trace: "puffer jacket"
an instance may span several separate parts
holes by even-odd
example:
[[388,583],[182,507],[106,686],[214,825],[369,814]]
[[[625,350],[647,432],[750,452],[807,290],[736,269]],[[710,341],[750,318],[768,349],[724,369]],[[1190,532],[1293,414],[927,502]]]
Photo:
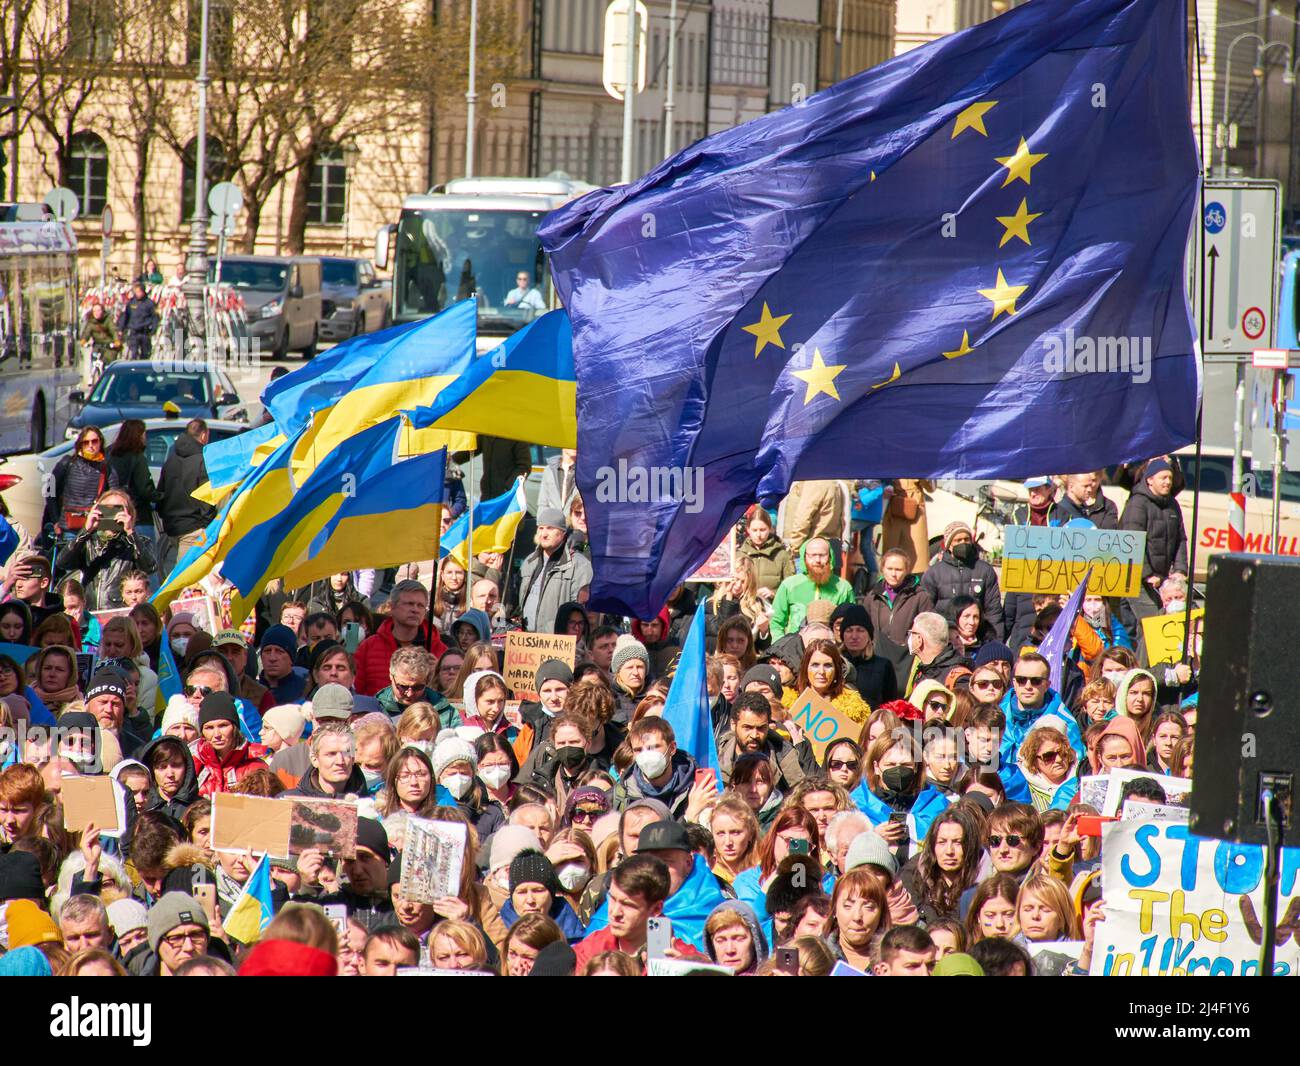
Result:
[[953,556],[952,552],[946,550],[933,560],[921,578],[920,587],[929,594],[934,602],[934,611],[947,615],[950,602],[958,595],[970,595],[980,603],[984,618],[996,632],[1002,632],[1003,614],[997,572],[983,557],[977,558],[973,566],[967,567]]
[[794,575],[795,569],[793,558],[779,539],[774,535],[761,547],[756,546],[746,536],[737,550],[738,555],[749,559],[754,568],[757,587],[769,589],[774,595],[783,580]]
[[208,797],[217,793],[230,791],[243,777],[255,770],[269,767],[271,750],[262,744],[246,743],[231,750],[224,759],[220,759],[206,740],[199,740],[194,757],[200,796]]
[[1147,534],[1143,573],[1143,579],[1153,576],[1166,577],[1172,573],[1188,573],[1187,540],[1181,508],[1174,495],[1159,497],[1152,492],[1143,480],[1133,490],[1125,506],[1120,522],[1120,529],[1142,531]]
[[[355,692],[372,697],[389,684],[389,665],[398,645],[392,631],[392,619],[384,619],[375,633],[363,640],[357,649],[355,656],[356,669]],[[435,630],[431,632],[427,623],[422,623],[414,643],[428,650],[436,658],[447,650],[441,638]]]
[[145,808],[147,812],[161,812],[179,821],[189,806],[199,798],[199,785],[193,755],[183,741],[176,737],[163,736],[150,741],[141,751],[139,759],[148,768],[150,756],[162,745],[178,745],[185,755],[185,771],[180,788],[170,799],[161,796],[151,771],[148,800]]
[[108,533],[99,530],[83,531],[59,559],[60,572],[67,574],[78,574],[84,587],[87,607],[92,611],[121,608],[125,606],[121,595],[120,584],[125,575],[134,570],[153,571],[157,566],[151,542],[137,532],[129,534],[124,532]]
[[62,525],[64,511],[68,509],[88,510],[108,486],[109,469],[106,460],[96,461],[88,460],[74,452],[65,456],[56,463],[53,473],[53,493],[46,496],[42,521],[43,526]]

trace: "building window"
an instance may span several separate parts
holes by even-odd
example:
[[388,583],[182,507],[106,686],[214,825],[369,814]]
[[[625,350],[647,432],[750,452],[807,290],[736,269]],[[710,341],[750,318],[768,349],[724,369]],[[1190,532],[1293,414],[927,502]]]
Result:
[[79,215],[84,216],[99,217],[107,203],[108,169],[108,155],[105,143],[98,135],[88,132],[75,134],[70,143],[69,153],[68,185],[76,194],[79,200]]
[[112,58],[114,50],[114,34],[113,5],[91,0],[69,0],[67,29],[68,35],[68,53],[75,58],[91,60],[104,60]]
[[333,148],[318,154],[313,161],[308,193],[307,223],[312,224],[338,225],[343,223],[346,205],[347,170],[341,148]]
[[[191,139],[182,155],[182,183],[180,207],[180,215],[182,222],[192,219],[195,208],[195,192],[197,139]],[[213,184],[222,179],[226,170],[226,159],[223,144],[215,138],[208,138],[205,147],[205,160],[206,184],[209,191]],[[202,207],[206,214],[207,209],[206,204]]]
[[[217,66],[229,66],[232,54],[234,0],[209,0],[208,39],[209,62]],[[201,47],[202,13],[203,5],[202,0],[192,0],[189,4],[187,34],[187,63],[195,63],[199,61]]]

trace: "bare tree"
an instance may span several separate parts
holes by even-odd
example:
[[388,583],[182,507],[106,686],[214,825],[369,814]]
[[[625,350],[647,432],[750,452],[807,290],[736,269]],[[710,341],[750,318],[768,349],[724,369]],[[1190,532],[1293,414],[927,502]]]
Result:
[[31,90],[31,79],[25,78],[22,63],[27,24],[37,0],[0,0],[0,96],[10,97],[13,102],[0,111],[0,115],[7,118],[6,129],[0,136],[0,153],[4,154],[9,200],[18,200],[19,136],[23,128],[20,119],[27,96]]

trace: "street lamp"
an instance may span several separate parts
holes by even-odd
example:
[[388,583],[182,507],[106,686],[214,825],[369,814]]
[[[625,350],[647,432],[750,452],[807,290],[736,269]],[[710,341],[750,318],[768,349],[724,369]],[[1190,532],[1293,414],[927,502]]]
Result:
[[209,0],[202,0],[199,63],[196,81],[198,92],[198,109],[195,160],[195,192],[194,211],[191,222],[185,281],[183,288],[189,313],[190,328],[206,356],[206,290],[208,267],[207,247],[208,237],[206,131],[207,115]]
[[470,178],[474,177],[474,172],[476,105],[477,96],[475,83],[476,73],[477,0],[471,0],[469,42],[468,84],[465,96],[467,104],[466,155],[465,177]]
[[352,196],[355,169],[360,160],[360,152],[354,141],[344,145],[341,152],[345,173],[344,237],[343,246],[343,253],[346,257],[350,252],[350,223]]
[[[1226,176],[1227,170],[1227,158],[1231,137],[1230,109],[1232,56],[1238,44],[1246,40],[1253,40],[1256,44],[1256,53],[1251,73],[1257,81],[1262,81],[1266,72],[1265,59],[1268,52],[1278,46],[1286,52],[1287,58],[1284,68],[1284,81],[1292,85],[1295,75],[1291,60],[1293,56],[1290,45],[1283,42],[1267,42],[1261,35],[1248,31],[1234,38],[1228,48],[1225,66],[1224,93],[1222,120],[1217,131],[1220,149],[1220,166]],[[1257,141],[1263,131],[1257,130],[1256,135]]]

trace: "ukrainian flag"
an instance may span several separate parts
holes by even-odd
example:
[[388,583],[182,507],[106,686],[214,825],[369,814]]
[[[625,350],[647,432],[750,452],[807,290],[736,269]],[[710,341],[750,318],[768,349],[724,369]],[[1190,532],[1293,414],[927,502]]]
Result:
[[[526,511],[524,481],[520,477],[512,489],[499,497],[483,502],[473,509],[474,524],[472,550],[475,555],[486,552],[508,552],[513,542],[518,525]],[[470,514],[468,509],[451,525],[442,539],[438,558],[450,556],[468,570],[467,544]]]
[[168,640],[165,633],[159,643],[155,712],[160,713],[164,710],[171,696],[181,694],[183,690],[179,670]]
[[549,312],[516,333],[492,351],[477,358],[457,380],[443,388],[432,405],[411,411],[412,425],[419,429],[461,430],[564,448],[577,447],[576,380],[572,347],[572,333],[567,312],[561,309]]
[[[362,430],[391,418],[400,409],[432,404],[443,388],[457,380],[475,359],[477,302],[473,298],[460,301],[431,318],[351,339],[313,360],[310,364],[269,384],[262,394],[262,402],[286,436],[312,426],[294,457],[295,468],[309,472],[342,442]],[[438,432],[431,434],[412,433],[403,440],[402,454],[415,454],[445,446],[458,450],[471,450],[477,443],[471,434]]]
[[[324,574],[368,565],[363,559],[380,554],[386,563],[411,561],[393,558],[389,551],[398,552],[406,545],[423,543],[432,558],[438,527],[436,521],[428,531],[399,529],[403,518],[375,510],[379,504],[396,508],[415,495],[417,506],[422,496],[428,507],[441,500],[444,484],[445,457],[436,462],[438,480],[428,485],[405,483],[413,472],[397,459],[401,418],[393,417],[346,438],[319,463],[296,490],[276,495],[273,509],[245,509],[257,522],[242,523],[222,563],[222,576],[239,590],[232,598],[232,618],[243,620],[269,581],[301,567],[329,545],[330,568]],[[268,496],[265,481],[254,490],[255,495]],[[347,514],[329,530],[346,504]]]
[[272,919],[274,913],[272,897],[269,856],[263,855],[224,920],[224,928],[230,936],[244,944],[256,943]]
[[204,467],[209,480],[190,494],[202,502],[218,507],[252,470],[273,453],[287,438],[275,423],[271,422],[224,439],[211,442],[203,448]]

